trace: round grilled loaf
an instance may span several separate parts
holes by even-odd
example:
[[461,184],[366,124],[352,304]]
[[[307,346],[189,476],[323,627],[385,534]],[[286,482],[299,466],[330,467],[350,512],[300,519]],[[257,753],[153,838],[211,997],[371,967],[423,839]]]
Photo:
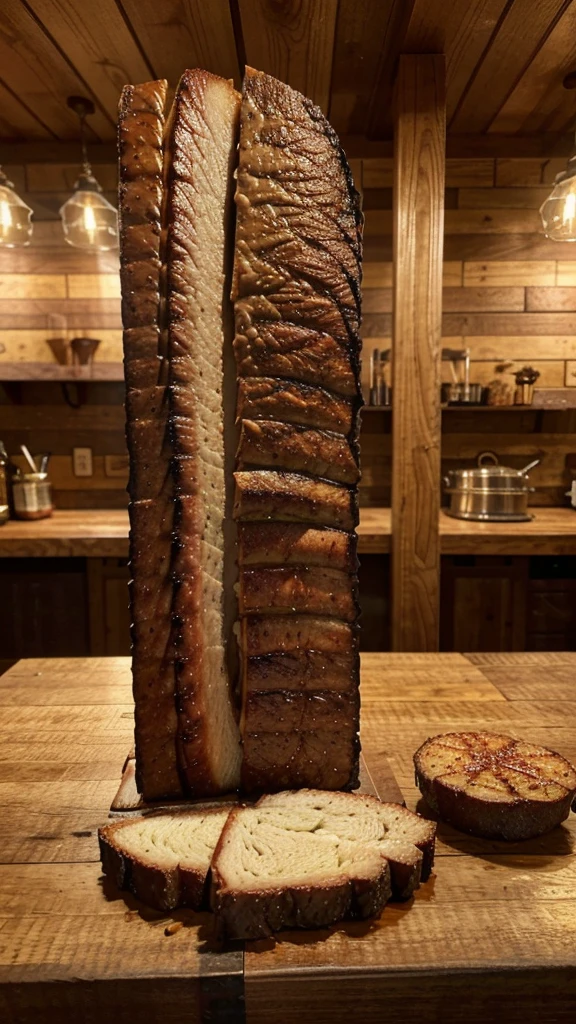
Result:
[[504,735],[485,732],[446,733],[429,738],[414,755],[416,781],[425,800],[440,818],[462,831],[481,837],[517,841],[535,837],[551,830],[567,818],[576,794],[576,770],[568,761],[553,751]]

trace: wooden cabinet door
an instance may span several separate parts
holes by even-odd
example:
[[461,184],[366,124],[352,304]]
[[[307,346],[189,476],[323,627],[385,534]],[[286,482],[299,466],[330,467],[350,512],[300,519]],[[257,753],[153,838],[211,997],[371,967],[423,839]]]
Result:
[[526,602],[528,578],[528,558],[472,558],[455,557],[442,559],[441,600],[441,649],[459,651],[520,651],[526,648]]
[[130,622],[128,586],[129,570],[125,560],[112,558],[96,559],[87,559],[88,596],[90,637],[90,653],[94,656],[121,656],[130,654]]

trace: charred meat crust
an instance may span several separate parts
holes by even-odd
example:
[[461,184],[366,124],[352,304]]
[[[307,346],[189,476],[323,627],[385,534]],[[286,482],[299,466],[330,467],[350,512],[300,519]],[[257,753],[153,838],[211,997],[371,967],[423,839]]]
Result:
[[360,745],[356,724],[348,728],[320,729],[308,731],[278,733],[272,729],[255,733],[245,730],[243,734],[244,756],[242,766],[242,784],[244,791],[251,794],[280,791],[289,788],[315,788],[327,790],[353,790],[359,786],[359,759]]
[[323,566],[355,573],[358,567],[356,534],[328,528],[316,528],[302,524],[266,522],[240,522],[238,526],[238,560],[240,566],[265,565],[294,565]]
[[357,620],[359,613],[357,579],[349,573],[341,570],[308,566],[243,568],[239,578],[239,610],[241,615],[249,613],[265,613],[326,615],[350,622]]
[[[163,147],[162,139],[167,82],[154,82],[124,88],[120,103],[118,135],[120,184],[119,195],[120,249],[124,355],[127,396],[127,439],[130,456],[130,563],[132,576],[131,597],[133,656],[132,660],[138,788],[147,799],[168,798],[182,794],[176,762],[174,688],[174,669],[168,653],[172,629],[170,610],[165,600],[171,548],[169,505],[172,495],[165,444],[166,410],[159,379],[160,250]],[[161,600],[154,601],[147,580],[159,573]],[[157,617],[151,634],[150,617],[153,607]]]
[[274,420],[332,431],[348,436],[356,426],[356,403],[350,398],[331,392],[327,389],[276,377],[243,377],[238,382],[238,401],[237,414],[239,419],[263,420]]
[[358,655],[352,651],[347,654],[329,654],[313,650],[296,650],[292,651],[275,652],[247,658],[244,667],[244,682],[246,697],[252,692],[260,693],[273,690],[296,691],[332,690],[341,693],[357,689]]
[[251,470],[235,472],[236,494],[234,509],[234,518],[240,520],[270,520],[305,523],[330,527],[346,531],[352,530],[358,524],[358,499],[356,491],[344,485],[308,477],[286,471]]
[[351,485],[357,483],[360,475],[358,446],[340,434],[272,420],[245,420],[241,420],[241,429],[237,455],[237,466],[240,470],[250,466],[284,469]]

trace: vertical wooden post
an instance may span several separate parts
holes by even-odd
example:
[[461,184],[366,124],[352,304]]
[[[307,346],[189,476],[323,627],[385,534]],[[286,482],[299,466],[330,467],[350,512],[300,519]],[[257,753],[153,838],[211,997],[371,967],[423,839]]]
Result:
[[438,650],[440,553],[439,532],[441,415],[440,397],[441,324],[445,162],[445,61],[443,55],[401,55],[396,88],[393,219],[394,261],[392,479],[392,649],[399,651],[431,651]]

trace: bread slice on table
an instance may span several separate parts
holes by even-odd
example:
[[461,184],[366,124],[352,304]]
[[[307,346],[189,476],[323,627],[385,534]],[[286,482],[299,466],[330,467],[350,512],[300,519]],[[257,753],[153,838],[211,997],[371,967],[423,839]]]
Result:
[[439,735],[428,739],[414,755],[416,781],[426,801],[439,817],[462,831],[486,838],[520,841],[546,833],[566,819],[576,795],[576,770],[568,761],[554,751],[505,735],[483,732],[463,732]]
[[255,806],[232,810],[215,851],[212,866],[211,906],[217,914],[221,932],[230,938],[251,939],[266,936],[283,928],[322,928],[343,918],[367,918],[379,914],[392,895],[406,899],[429,873],[433,858],[435,826],[397,804],[383,804],[374,797],[335,792],[300,790],[264,796]]
[[216,806],[183,810],[174,809],[134,816],[108,824],[99,829],[100,854],[104,873],[112,878],[119,889],[128,889],[143,902],[159,910],[166,911],[181,907],[199,910],[204,902],[207,877],[213,853],[230,811],[230,803]]

